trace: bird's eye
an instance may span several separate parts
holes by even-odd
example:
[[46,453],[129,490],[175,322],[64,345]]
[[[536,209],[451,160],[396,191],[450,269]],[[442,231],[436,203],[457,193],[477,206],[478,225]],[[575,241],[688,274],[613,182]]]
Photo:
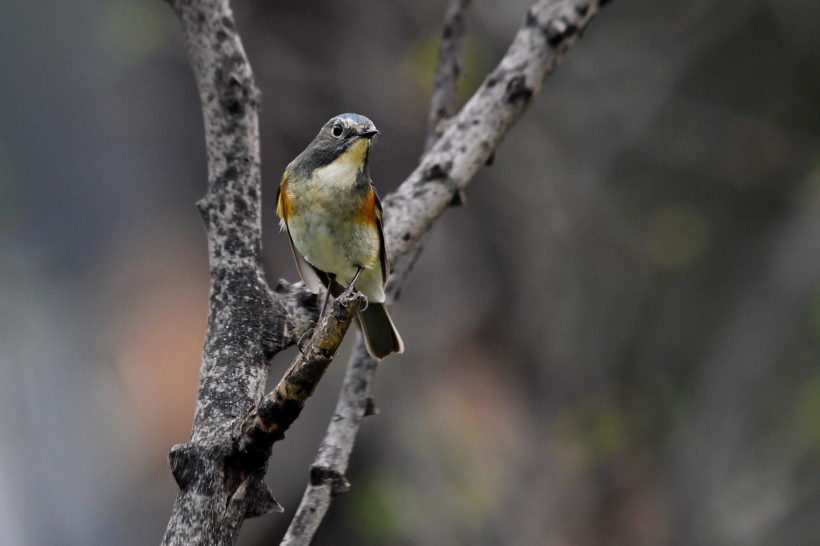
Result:
[[337,138],[341,138],[343,134],[344,131],[342,126],[340,123],[336,123],[333,127],[331,131],[332,135]]

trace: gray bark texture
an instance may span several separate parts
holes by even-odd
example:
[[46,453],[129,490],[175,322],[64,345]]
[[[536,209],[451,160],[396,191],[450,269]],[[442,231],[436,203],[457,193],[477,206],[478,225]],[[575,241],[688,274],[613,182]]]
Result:
[[[272,291],[265,283],[261,258],[260,169],[258,118],[260,95],[236,29],[228,0],[172,0],[199,90],[204,119],[209,174],[207,192],[198,204],[207,231],[211,282],[208,323],[192,435],[187,443],[174,446],[168,456],[179,490],[162,544],[234,544],[244,519],[273,511],[280,507],[263,481],[273,441],[281,439],[328,366],[360,300],[355,295],[334,301],[333,320],[322,320],[311,336],[306,356],[294,363],[273,393],[263,393],[271,359],[281,350],[299,341],[317,315],[317,297],[300,285],[280,281]],[[441,121],[452,114],[455,77],[443,78],[435,90],[440,93],[431,110],[431,146],[402,185],[384,200],[384,223],[388,260],[397,265],[388,289],[395,296],[422,247],[419,241],[449,205],[460,202],[461,192],[480,168],[489,161],[505,133],[519,118],[569,47],[577,40],[603,2],[595,0],[542,0],[531,7],[505,56],[459,113],[442,125]],[[373,411],[371,384],[377,366],[359,343],[351,359],[334,416],[310,473],[310,483],[283,544],[308,544],[326,511],[332,496],[348,489],[344,476],[361,420]],[[445,22],[439,72],[458,72],[464,12],[468,2],[454,1]]]

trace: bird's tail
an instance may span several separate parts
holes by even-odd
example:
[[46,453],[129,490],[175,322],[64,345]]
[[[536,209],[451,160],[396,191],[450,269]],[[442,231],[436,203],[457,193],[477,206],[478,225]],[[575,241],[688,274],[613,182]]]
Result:
[[384,305],[380,303],[370,303],[366,309],[358,312],[358,317],[368,352],[373,358],[380,360],[393,352],[402,353],[404,349],[403,342]]

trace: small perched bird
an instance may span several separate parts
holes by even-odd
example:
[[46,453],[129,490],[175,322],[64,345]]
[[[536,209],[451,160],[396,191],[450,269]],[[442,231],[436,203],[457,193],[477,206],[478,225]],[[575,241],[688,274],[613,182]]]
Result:
[[384,305],[385,297],[384,288],[388,272],[382,222],[382,208],[369,175],[368,158],[372,140],[379,132],[371,120],[358,114],[341,114],[329,120],[306,149],[287,166],[279,188],[277,207],[281,228],[287,231],[300,276],[311,291],[318,292],[321,286],[328,288],[320,314],[324,312],[329,293],[336,297],[352,285],[367,298],[368,305],[357,314],[369,354],[379,360],[394,352],[403,353],[403,343]]

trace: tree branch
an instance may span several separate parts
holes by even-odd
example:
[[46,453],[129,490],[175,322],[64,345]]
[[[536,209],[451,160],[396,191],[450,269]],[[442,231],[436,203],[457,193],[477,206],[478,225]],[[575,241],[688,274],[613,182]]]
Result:
[[594,0],[540,0],[528,10],[524,23],[517,33],[504,57],[449,125],[439,140],[421,159],[419,165],[393,194],[384,199],[385,231],[389,259],[394,261],[406,252],[412,244],[424,234],[450,203],[455,193],[467,185],[479,168],[485,164],[510,128],[521,116],[535,95],[541,91],[545,79],[558,65],[569,47],[574,44],[597,12],[601,2]]
[[[270,397],[262,399],[269,358],[301,337],[317,314],[317,298],[300,286],[281,281],[272,292],[266,285],[261,263],[261,233],[258,111],[259,95],[227,0],[171,0],[194,72],[202,103],[208,158],[208,190],[198,204],[207,231],[211,277],[207,336],[203,354],[194,424],[190,441],[173,447],[168,457],[179,488],[163,544],[233,544],[244,519],[279,508],[263,480],[271,444],[295,418],[292,404],[303,404],[329,363],[359,301],[336,301],[333,312],[314,332],[309,353],[294,364]],[[595,0],[542,0],[530,9],[525,22],[502,61],[422,159],[417,169],[385,203],[385,229],[389,259],[394,263],[409,252],[493,152],[507,130],[514,123],[600,5]],[[361,420],[373,410],[369,389],[376,366],[359,343],[344,383],[336,414],[311,472],[311,490],[324,499],[347,489],[344,473]],[[300,510],[288,534],[301,525],[312,530],[299,535],[308,542],[322,518],[305,521]],[[409,272],[409,266],[395,273],[388,289],[394,294]]]
[[270,511],[278,506],[262,480],[265,469],[235,455],[234,445],[245,413],[262,395],[268,371],[268,359],[303,333],[316,313],[316,298],[299,286],[281,282],[273,292],[265,284],[261,256],[260,171],[258,119],[259,93],[241,43],[235,31],[232,12],[226,0],[176,0],[171,3],[181,29],[199,91],[203,111],[208,163],[208,185],[206,195],[197,203],[207,231],[211,280],[207,334],[203,353],[194,423],[190,442],[174,446],[168,458],[179,489],[162,543],[170,545],[213,544],[233,544],[244,518]]
[[[419,241],[429,230],[434,222],[491,156],[508,130],[520,117],[534,96],[541,90],[545,79],[558,65],[566,52],[588,25],[603,2],[593,0],[540,0],[528,10],[526,18],[506,54],[439,139],[435,141],[435,129],[428,127],[428,142],[434,142],[412,174],[385,201],[385,231],[390,262],[395,262],[405,258],[405,266],[393,272],[388,287],[389,293],[396,294],[404,283],[421,248]],[[358,431],[364,418],[373,412],[372,384],[378,364],[367,354],[360,335],[345,376],[335,411],[310,472],[311,480],[280,546],[304,546],[309,544],[328,509],[332,497],[349,489],[345,474]],[[439,104],[447,104],[455,94],[455,78],[437,78],[430,121],[438,127],[446,111]],[[442,44],[437,75],[460,63],[452,51],[460,51],[460,45]],[[462,25],[455,39],[460,41],[463,36],[463,14],[468,1],[454,0],[445,18],[458,17]]]
[[428,116],[428,134],[425,146],[425,151],[429,149],[438,139],[443,131],[442,122],[456,114],[457,86],[458,79],[463,71],[463,45],[464,41],[466,12],[469,7],[471,0],[452,0],[445,15],[441,40],[438,52],[438,59],[434,79],[430,110]]
[[366,300],[359,292],[341,294],[330,307],[331,312],[324,315],[312,334],[307,350],[301,351],[274,390],[264,398],[249,412],[242,427],[242,435],[239,440],[238,451],[242,455],[256,459],[256,466],[264,468],[270,456],[273,443],[284,438],[284,434],[289,427],[298,417],[307,399],[314,391],[334,357],[358,309]]

